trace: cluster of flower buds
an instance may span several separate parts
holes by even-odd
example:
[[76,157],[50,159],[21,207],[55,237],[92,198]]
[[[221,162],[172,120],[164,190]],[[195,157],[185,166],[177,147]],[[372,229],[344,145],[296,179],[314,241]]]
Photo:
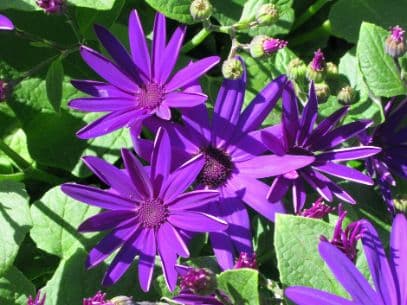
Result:
[[190,6],[190,13],[194,20],[198,21],[202,21],[207,19],[210,18],[213,12],[213,7],[211,3],[207,0],[193,0]]
[[209,295],[214,293],[217,287],[217,282],[216,275],[211,270],[204,268],[188,268],[188,270],[185,274],[181,275],[180,288],[183,290],[187,290],[197,295],[203,295],[201,296]]
[[254,252],[253,254],[249,254],[245,252],[241,252],[238,259],[237,258],[236,262],[234,266],[234,269],[246,268],[257,269],[257,264],[256,255]]
[[65,9],[65,0],[37,0],[36,2],[38,6],[42,8],[47,14],[62,14]]
[[400,57],[405,54],[406,50],[405,32],[404,28],[403,30],[400,26],[395,26],[390,29],[390,34],[387,38],[385,44],[385,52],[394,58],[396,58]]

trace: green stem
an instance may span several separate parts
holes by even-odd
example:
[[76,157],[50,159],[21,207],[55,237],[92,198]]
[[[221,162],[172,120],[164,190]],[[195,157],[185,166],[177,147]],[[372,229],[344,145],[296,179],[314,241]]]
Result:
[[182,50],[183,53],[186,53],[190,51],[194,48],[201,44],[208,36],[212,31],[207,28],[204,28],[199,32],[186,44],[184,46]]
[[292,28],[292,31],[294,31],[302,25],[318,12],[324,5],[330,1],[331,0],[317,0],[315,3],[308,7],[308,9],[298,18],[296,20]]
[[17,172],[19,173],[7,174],[0,174],[0,181],[11,181],[22,182],[25,178],[26,177],[24,173],[22,172]]
[[70,14],[68,13],[66,13],[64,14],[67,19],[67,22],[70,26],[79,44],[82,44],[84,41],[84,39],[80,33],[80,31],[77,25],[73,19],[72,19]]
[[37,168],[32,164],[27,161],[16,152],[4,142],[5,141],[0,140],[0,150],[4,152],[15,164],[21,172],[12,176],[8,176],[12,179],[29,179],[29,178],[52,184],[52,185],[61,183],[63,180],[56,176],[52,175]]
[[64,49],[64,46],[62,46],[55,42],[44,39],[33,34],[27,32],[21,29],[17,28],[15,30],[16,35],[24,39],[28,40],[32,42],[39,42],[51,48],[56,49],[60,51]]
[[305,43],[309,41],[316,40],[320,38],[321,36],[328,35],[328,37],[331,33],[331,24],[329,20],[326,20],[322,25],[316,28],[311,31],[306,33],[299,36],[293,37],[295,38],[290,39],[289,44],[290,42],[290,47],[294,47]]

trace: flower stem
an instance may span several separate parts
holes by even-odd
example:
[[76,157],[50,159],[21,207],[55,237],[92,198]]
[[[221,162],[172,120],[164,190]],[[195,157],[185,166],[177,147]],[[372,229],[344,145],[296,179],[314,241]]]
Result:
[[185,53],[189,52],[190,51],[194,48],[201,44],[208,36],[212,31],[207,28],[204,28],[199,32],[187,43],[183,46],[182,52]]
[[37,180],[48,183],[54,185],[64,181],[58,177],[41,170],[35,167],[35,165],[27,161],[16,152],[3,141],[0,138],[0,150],[4,152],[15,164],[21,172],[14,174],[10,175],[4,175],[0,176],[0,180],[5,180],[8,176],[9,180],[13,180],[22,179],[17,181],[28,179],[32,179]]
[[316,14],[324,5],[330,1],[331,0],[317,0],[315,3],[308,7],[308,9],[298,18],[296,20],[292,28],[292,31],[295,31],[297,29]]
[[293,37],[295,38],[290,39],[290,46],[292,47],[300,45],[305,43],[309,41],[320,39],[321,36],[328,35],[328,37],[331,33],[332,27],[331,29],[331,24],[329,20],[326,20],[322,25],[306,33],[299,36]]
[[64,47],[55,42],[44,39],[33,34],[27,32],[21,29],[17,28],[15,30],[16,35],[22,38],[30,41],[33,42],[41,43],[49,47],[57,50],[60,51],[64,49]]

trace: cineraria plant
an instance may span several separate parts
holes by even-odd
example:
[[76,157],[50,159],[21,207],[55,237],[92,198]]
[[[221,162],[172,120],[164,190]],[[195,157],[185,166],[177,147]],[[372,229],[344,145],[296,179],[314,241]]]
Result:
[[407,257],[407,104],[406,5],[403,0],[368,2],[360,0],[312,1],[270,0],[225,1],[204,0],[13,0],[0,3],[0,305],[176,305],[279,305],[293,303],[301,305],[407,305],[406,261]]

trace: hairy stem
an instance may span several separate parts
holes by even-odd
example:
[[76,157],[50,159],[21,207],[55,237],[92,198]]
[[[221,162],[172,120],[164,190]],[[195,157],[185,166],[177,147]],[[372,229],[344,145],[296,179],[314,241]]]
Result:
[[324,5],[330,1],[331,0],[316,0],[315,3],[308,7],[308,9],[298,18],[296,20],[292,28],[292,31],[294,31],[315,15]]

